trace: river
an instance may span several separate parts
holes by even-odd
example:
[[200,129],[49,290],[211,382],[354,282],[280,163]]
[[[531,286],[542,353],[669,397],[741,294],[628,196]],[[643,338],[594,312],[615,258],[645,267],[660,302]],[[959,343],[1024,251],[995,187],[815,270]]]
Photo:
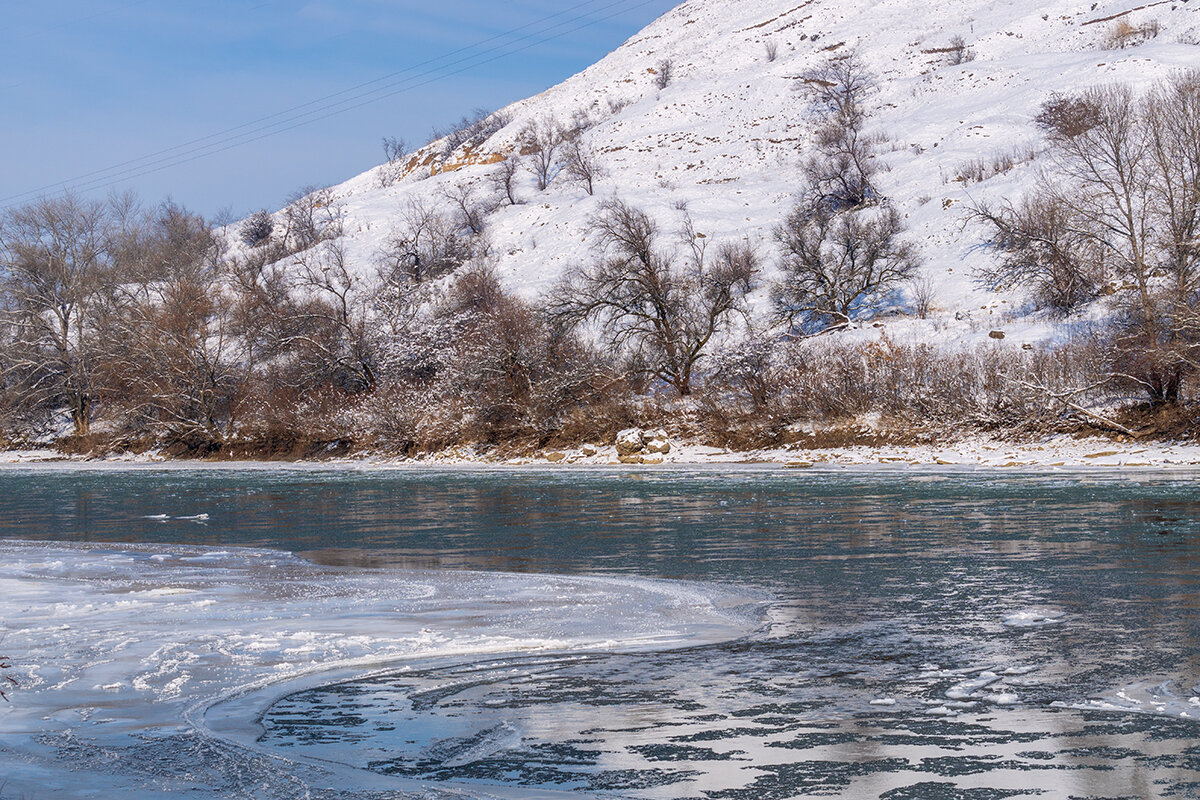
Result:
[[0,713],[0,797],[216,797],[739,798],[1136,798],[1200,795],[1200,491],[1190,473],[1042,472],[883,469],[800,470],[747,466],[667,469],[439,470],[324,468],[74,468],[0,469],[0,652],[12,659],[16,683]]

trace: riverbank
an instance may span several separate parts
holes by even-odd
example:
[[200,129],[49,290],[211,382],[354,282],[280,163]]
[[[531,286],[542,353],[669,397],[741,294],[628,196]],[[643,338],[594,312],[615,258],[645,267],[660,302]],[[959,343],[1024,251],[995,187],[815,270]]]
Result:
[[797,446],[743,451],[670,441],[668,453],[644,453],[622,459],[615,445],[588,445],[577,449],[545,450],[528,456],[499,458],[464,447],[413,457],[402,457],[365,451],[325,458],[273,460],[179,459],[157,452],[103,455],[67,454],[51,449],[0,451],[0,466],[64,464],[95,465],[204,465],[212,467],[309,465],[314,466],[395,467],[449,466],[552,467],[636,467],[758,464],[792,469],[878,465],[931,467],[1036,468],[1161,468],[1200,467],[1200,443],[1171,441],[1143,442],[1121,442],[1099,437],[1080,437],[1060,435],[1033,441],[1013,441],[971,436],[952,443],[925,445],[889,445],[812,448]]

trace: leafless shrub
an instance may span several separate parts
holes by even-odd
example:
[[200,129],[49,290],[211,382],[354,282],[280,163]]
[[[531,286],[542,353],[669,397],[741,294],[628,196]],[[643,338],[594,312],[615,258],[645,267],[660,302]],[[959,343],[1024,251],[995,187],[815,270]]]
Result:
[[746,337],[729,343],[714,355],[709,389],[711,394],[731,389],[749,399],[752,413],[761,414],[769,410],[779,399],[782,391],[780,365],[776,354],[780,343],[768,336],[756,331],[750,331]]
[[1101,44],[1102,48],[1107,50],[1124,49],[1128,47],[1136,46],[1157,37],[1160,32],[1160,26],[1157,20],[1150,20],[1136,26],[1124,19],[1118,19],[1106,35]]
[[390,164],[394,164],[404,160],[409,156],[410,149],[406,141],[402,139],[394,137],[385,137],[382,141],[382,145],[386,161]]
[[610,114],[614,116],[618,114],[633,103],[633,99],[625,97],[621,98],[610,97],[607,101],[608,107]]
[[463,118],[447,130],[435,130],[431,135],[430,143],[443,140],[438,159],[444,162],[460,150],[477,150],[490,138],[509,124],[512,118],[501,112],[492,112],[487,109],[479,108],[471,115]]
[[933,304],[937,294],[935,281],[929,275],[923,275],[910,278],[909,291],[910,301],[914,313],[921,319],[927,319],[933,309]]
[[960,35],[956,35],[950,39],[950,45],[948,49],[948,58],[949,62],[953,67],[976,60],[976,54],[974,49],[968,46],[964,38]]
[[292,253],[301,252],[321,242],[339,238],[343,233],[344,212],[341,203],[335,198],[331,189],[326,188],[320,189],[311,186],[299,189],[288,197],[283,213],[283,230],[281,239]]
[[764,47],[766,58],[768,62],[776,62],[778,55],[778,43],[773,40],[766,40],[764,43]]
[[[947,348],[924,344],[900,344],[889,339],[867,342],[850,342],[834,338],[775,341],[760,338],[733,344],[715,358],[719,365],[707,390],[705,410],[714,435],[747,446],[766,446],[810,440],[816,446],[831,443],[840,425],[850,437],[878,444],[896,435],[905,443],[971,430],[1038,428],[1094,422],[1054,399],[1055,394],[1072,396],[1077,407],[1102,406],[1124,398],[1119,389],[1107,379],[1104,349],[1086,338],[1054,348],[1023,349],[1012,347]],[[787,430],[798,423],[815,426],[809,437]],[[881,420],[873,431],[865,430],[859,421],[869,415]]]
[[1031,144],[1025,146],[997,152],[988,157],[980,157],[961,163],[955,170],[955,181],[967,184],[985,181],[993,177],[1009,172],[1017,166],[1035,160],[1038,154],[1037,148]]
[[1090,95],[1069,96],[1055,93],[1042,105],[1035,119],[1036,124],[1044,130],[1053,138],[1060,140],[1069,140],[1081,135],[1097,127],[1103,120],[1101,108],[1097,104],[1097,98]]
[[1063,315],[1069,314],[1097,297],[1104,278],[1105,251],[1090,237],[1082,234],[1074,227],[1070,206],[1047,192],[1040,192],[1017,204],[1008,203],[998,208],[981,205],[974,210],[974,217],[988,224],[992,234],[986,244],[1001,254],[998,260],[978,272],[979,277],[992,288],[1004,290],[1025,286],[1031,289],[1038,304]]
[[480,198],[475,188],[469,184],[462,183],[449,186],[443,193],[443,197],[448,200],[457,213],[459,224],[474,236],[478,237],[484,233],[488,216],[496,209],[497,205],[493,200]]
[[379,168],[379,181],[382,189],[394,183],[403,176],[410,154],[410,148],[405,140],[393,137],[386,137],[381,141],[385,157],[385,164]]
[[669,59],[664,59],[657,64],[656,68],[650,70],[654,76],[654,84],[659,90],[663,90],[669,86],[673,79],[674,69],[673,61]]
[[596,124],[587,108],[580,108],[572,113],[569,125],[567,128],[567,139],[572,140],[576,139],[582,134],[591,128]]

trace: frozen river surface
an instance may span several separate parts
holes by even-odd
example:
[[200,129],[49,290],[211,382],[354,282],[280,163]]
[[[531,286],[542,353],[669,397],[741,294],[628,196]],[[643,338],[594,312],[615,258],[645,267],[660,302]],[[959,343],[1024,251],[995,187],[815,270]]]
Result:
[[663,472],[460,472],[0,470],[0,652],[12,658],[16,683],[0,713],[0,797],[575,798],[1097,798],[1200,797],[1200,495],[1193,476],[1110,477],[951,472],[802,472],[727,469]]

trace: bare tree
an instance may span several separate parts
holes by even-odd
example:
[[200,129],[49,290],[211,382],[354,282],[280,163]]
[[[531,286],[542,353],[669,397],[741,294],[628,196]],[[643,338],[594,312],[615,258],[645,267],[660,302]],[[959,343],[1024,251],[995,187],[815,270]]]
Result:
[[568,140],[568,133],[557,120],[546,117],[529,124],[521,136],[521,150],[531,171],[537,179],[538,190],[544,191],[552,182],[560,170],[560,150]]
[[452,272],[479,254],[481,241],[478,237],[460,235],[460,228],[449,216],[414,200],[405,209],[398,224],[389,236],[378,258],[385,272],[415,283],[438,279]]
[[124,407],[127,421],[135,421],[155,432],[200,443],[216,443],[231,433],[234,404],[248,377],[249,364],[245,361],[242,344],[230,327],[230,296],[222,289],[226,277],[221,244],[204,219],[173,203],[165,203],[146,221],[145,248],[136,262],[123,265],[123,282],[117,287],[101,327],[109,344],[102,364],[113,401]]
[[478,198],[474,188],[470,184],[460,183],[447,188],[442,195],[451,203],[457,212],[459,223],[474,236],[481,236],[486,228],[487,218],[495,209],[495,204]]
[[890,206],[852,211],[831,211],[825,205],[802,206],[796,208],[776,231],[776,239],[782,250],[782,280],[774,286],[772,294],[777,316],[781,320],[810,332],[845,326],[857,315],[874,310],[887,293],[912,277],[918,266],[916,251],[902,236],[904,228],[900,215]]
[[831,209],[858,208],[878,201],[880,197],[873,180],[879,169],[876,151],[878,140],[864,131],[868,115],[865,101],[875,89],[874,79],[855,53],[835,59],[803,75],[803,87],[810,97],[816,116],[815,154],[805,163],[804,170],[810,204],[827,204]]
[[113,284],[108,235],[112,207],[69,195],[43,200],[7,212],[0,228],[0,291],[13,336],[12,348],[16,358],[9,359],[7,380],[19,376],[25,398],[32,405],[61,403],[68,408],[76,436],[88,434],[97,393],[96,364],[100,344],[94,322],[103,294]]
[[376,385],[376,355],[372,346],[369,315],[373,288],[349,266],[343,241],[327,241],[306,253],[299,261],[298,286],[310,299],[301,309],[312,324],[297,342],[302,346],[322,381],[332,381],[339,387],[353,391],[369,391]]
[[1159,265],[1169,278],[1168,290],[1178,302],[1186,303],[1193,300],[1200,285],[1200,71],[1182,75],[1150,92],[1143,102],[1147,144],[1147,168],[1151,176],[1151,205],[1156,216],[1152,245],[1157,252]]
[[1093,89],[1076,96],[1052,96],[1036,118],[1048,135],[1053,161],[1049,174],[1023,209],[975,210],[994,232],[990,241],[1004,245],[1002,261],[989,271],[1010,284],[1036,286],[1045,279],[1047,263],[1084,274],[1104,269],[1117,280],[1120,315],[1113,341],[1114,371],[1146,391],[1152,403],[1175,403],[1185,375],[1192,368],[1190,352],[1199,332],[1188,327],[1200,290],[1200,255],[1196,243],[1200,227],[1200,149],[1195,136],[1200,132],[1200,77],[1193,73],[1179,76],[1140,98],[1125,86]]
[[597,262],[571,270],[553,291],[550,301],[551,316],[569,328],[589,320],[600,323],[610,351],[629,354],[636,363],[644,364],[646,371],[672,385],[683,396],[691,394],[695,366],[713,337],[728,326],[731,316],[739,311],[757,273],[759,262],[749,246],[720,246],[714,259],[705,258],[705,247],[688,242],[693,257],[682,266],[660,247],[657,223],[644,212],[617,199],[611,199],[589,221],[596,235]]
[[1070,314],[1097,297],[1105,277],[1105,250],[1075,226],[1070,208],[1052,192],[1043,189],[1015,204],[1008,202],[998,207],[981,204],[971,211],[975,218],[986,223],[991,233],[985,244],[999,254],[999,259],[977,271],[977,276],[994,290],[1008,290],[1023,286],[1032,289],[1035,301],[1059,314]]
[[589,196],[593,195],[595,190],[595,182],[607,174],[594,151],[577,139],[566,145],[564,156],[565,170],[571,181],[584,188]]
[[668,87],[672,81],[674,74],[674,68],[673,61],[669,59],[664,59],[657,64],[657,67],[653,70],[655,77],[655,85],[660,91]]
[[774,235],[782,250],[783,279],[772,288],[777,319],[810,332],[845,326],[857,315],[875,310],[882,297],[913,276],[917,266],[916,249],[903,239],[904,224],[899,214],[884,203],[872,180],[879,168],[875,152],[876,139],[864,134],[867,117],[866,100],[875,87],[873,78],[854,53],[830,61],[802,76],[818,122],[815,152],[804,165],[804,180],[799,202]]
[[516,184],[521,168],[521,161],[516,156],[510,155],[500,162],[496,170],[491,174],[490,179],[493,188],[511,205],[516,205],[520,202],[516,193]]
[[404,139],[393,137],[385,137],[382,141],[382,145],[386,161],[390,164],[395,164],[404,160],[409,156],[410,149],[407,143]]
[[282,213],[284,228],[281,238],[291,252],[301,252],[321,242],[338,238],[343,234],[343,206],[334,198],[332,190],[308,186],[300,189],[290,195]]

